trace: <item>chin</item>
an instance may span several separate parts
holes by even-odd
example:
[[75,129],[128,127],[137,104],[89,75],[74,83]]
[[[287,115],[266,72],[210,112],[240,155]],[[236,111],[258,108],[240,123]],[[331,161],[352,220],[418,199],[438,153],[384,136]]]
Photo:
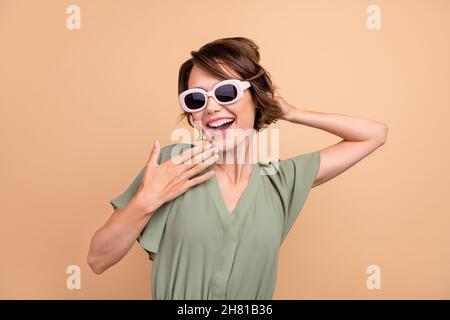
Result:
[[204,134],[206,138],[210,143],[218,148],[219,152],[223,153],[234,149],[237,147],[244,147],[246,138],[254,131],[252,129],[230,128],[224,132],[220,132],[212,131],[209,129],[204,130]]

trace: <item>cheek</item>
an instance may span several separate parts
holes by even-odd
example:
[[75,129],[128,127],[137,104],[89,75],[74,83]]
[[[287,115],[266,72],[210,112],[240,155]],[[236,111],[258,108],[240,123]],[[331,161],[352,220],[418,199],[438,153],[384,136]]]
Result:
[[196,112],[198,113],[193,113],[192,116],[192,120],[195,122],[201,122],[202,120],[202,116],[203,112]]
[[253,127],[254,122],[255,118],[255,111],[254,107],[251,102],[246,103],[248,104],[242,106],[236,114],[237,118],[238,118],[239,126],[246,127]]

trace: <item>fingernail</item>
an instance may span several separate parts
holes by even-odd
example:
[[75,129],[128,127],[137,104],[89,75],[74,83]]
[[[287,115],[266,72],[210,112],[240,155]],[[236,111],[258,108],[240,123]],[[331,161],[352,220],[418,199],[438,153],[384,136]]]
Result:
[[154,141],[154,146],[157,147],[159,146],[159,141],[157,140]]

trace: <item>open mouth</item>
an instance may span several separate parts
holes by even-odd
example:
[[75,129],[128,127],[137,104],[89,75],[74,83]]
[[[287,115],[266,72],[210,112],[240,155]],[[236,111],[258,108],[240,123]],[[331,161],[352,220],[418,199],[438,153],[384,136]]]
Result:
[[223,118],[221,119],[207,123],[207,127],[210,129],[219,130],[225,130],[232,126],[235,120],[234,118]]

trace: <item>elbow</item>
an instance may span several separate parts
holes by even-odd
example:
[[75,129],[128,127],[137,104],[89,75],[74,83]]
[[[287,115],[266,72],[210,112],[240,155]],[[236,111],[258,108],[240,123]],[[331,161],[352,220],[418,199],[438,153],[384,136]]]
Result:
[[386,143],[388,134],[388,126],[384,124],[380,123],[380,128],[377,133],[374,139],[377,143],[380,146]]
[[99,275],[103,273],[106,269],[100,262],[99,259],[95,258],[90,252],[87,257],[87,262],[90,267],[95,274]]

